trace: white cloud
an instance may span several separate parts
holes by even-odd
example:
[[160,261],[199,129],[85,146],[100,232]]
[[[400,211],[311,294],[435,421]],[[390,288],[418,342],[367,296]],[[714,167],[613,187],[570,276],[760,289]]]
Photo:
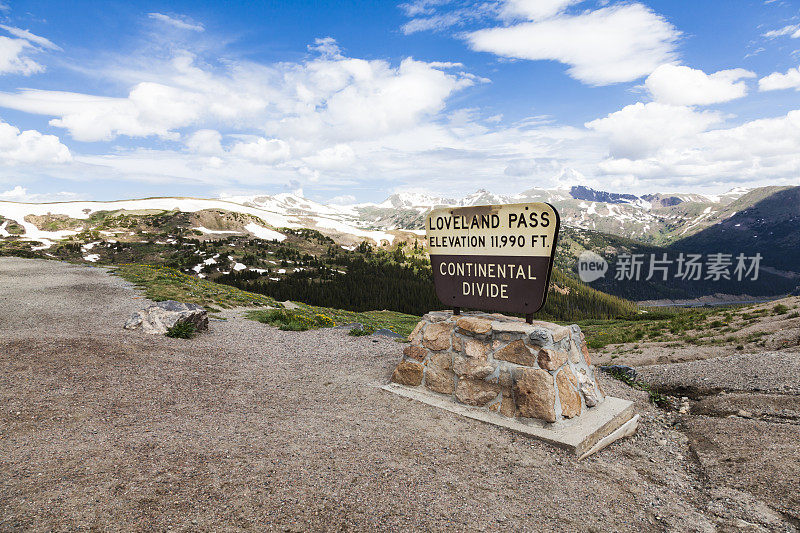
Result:
[[33,34],[30,31],[6,25],[0,24],[0,27],[12,35],[29,42],[30,43],[41,47],[47,49],[59,51],[62,49],[47,38]]
[[[52,117],[50,124],[67,130],[73,138],[84,141],[112,140],[118,136],[139,137],[156,136],[169,141],[183,141],[182,146],[161,145],[162,149],[116,149],[103,155],[77,155],[73,165],[58,171],[62,179],[102,179],[209,184],[219,187],[264,186],[297,180],[299,185],[313,181],[325,189],[353,185],[362,179],[434,177],[447,167],[448,151],[429,156],[437,161],[430,172],[410,171],[410,154],[428,152],[460,143],[458,136],[475,134],[470,123],[448,125],[447,101],[458,91],[483,81],[468,73],[458,71],[464,66],[449,62],[424,62],[408,58],[394,65],[386,61],[343,57],[331,40],[323,39],[312,45],[323,54],[301,62],[265,65],[230,61],[215,69],[182,51],[166,63],[143,57],[126,58],[127,65],[143,65],[141,70],[107,71],[125,80],[136,80],[126,98],[30,89],[0,94],[0,106]],[[468,170],[475,162],[464,159],[461,170]],[[485,150],[480,145],[466,150]]]
[[150,82],[143,82],[136,85],[126,98],[105,97],[74,93],[28,89],[15,93],[0,93],[0,105],[32,113],[60,116],[50,121],[51,126],[67,129],[75,140],[91,142],[112,139],[119,135],[142,137],[153,135],[168,139],[176,140],[180,137],[173,129],[192,125],[201,114],[213,105],[199,93]]
[[[565,9],[571,5],[580,3],[584,0],[507,0],[483,2],[461,2],[455,3],[450,0],[420,0],[399,5],[411,19],[400,27],[405,35],[425,31],[441,31],[455,27],[460,27],[470,23],[483,23],[488,20],[495,19],[507,22],[522,20],[539,20],[563,13]],[[441,11],[436,11],[440,6],[447,6]]]
[[[222,153],[211,156],[186,150],[148,149],[117,150],[103,155],[76,155],[74,165],[59,170],[58,177],[62,179],[97,179],[159,184],[178,183],[194,187],[210,187],[228,190],[281,188],[287,183],[293,183],[293,188],[311,185],[318,194],[330,195],[351,194],[354,189],[392,188],[399,184],[418,186],[445,192],[489,181],[510,192],[529,187],[532,179],[542,186],[550,185],[563,166],[571,166],[586,174],[593,172],[593,163],[602,159],[606,150],[576,128],[532,127],[526,125],[493,131],[451,126],[449,122],[427,121],[391,135],[328,145],[323,141],[306,144],[290,142],[290,150],[305,150],[309,156],[290,152],[289,159],[266,162],[272,152],[264,150],[268,157],[245,157],[242,144],[254,150],[270,140],[223,135]],[[502,174],[510,161],[524,157],[554,159],[553,167],[530,170],[515,177]]]
[[712,74],[707,74],[701,70],[693,69],[689,67],[671,64],[664,64],[655,69],[648,77],[645,82],[646,87],[656,101],[673,105],[705,105],[724,102],[743,97],[747,94],[747,85],[740,79],[756,77],[754,73],[743,69],[722,70]]
[[105,104],[84,106],[77,112],[64,114],[62,118],[51,120],[50,125],[68,129],[75,139],[89,141],[110,139],[118,135],[141,136],[156,135],[169,139],[178,139],[177,134],[170,130],[192,124],[197,118],[206,102],[200,94],[152,82],[142,82],[132,89],[127,99],[104,99]]
[[584,0],[506,0],[500,8],[500,13],[501,17],[507,20],[511,20],[520,18],[533,21],[548,18],[563,12],[570,5],[581,3]]
[[[710,127],[702,128],[703,123],[708,118],[696,112],[697,116],[685,115],[684,119],[693,125],[682,129],[679,134],[666,137],[654,129],[638,129],[638,135],[650,135],[653,140],[648,150],[614,153],[599,165],[600,170],[610,176],[634,178],[653,188],[660,182],[676,188],[706,186],[729,187],[734,183],[759,184],[798,184],[797,177],[800,172],[800,160],[796,156],[800,148],[800,110],[794,110],[781,117],[753,120],[734,127],[710,129],[715,121],[708,121]],[[626,140],[633,143],[632,135]]]
[[0,199],[7,201],[24,201],[19,199],[27,197],[27,189],[26,189],[18,185],[13,188],[13,189],[1,192],[0,193]]
[[610,143],[610,151],[613,158],[641,159],[652,156],[665,146],[669,146],[684,139],[693,138],[713,125],[721,122],[722,118],[718,113],[709,111],[698,112],[689,107],[668,105],[656,102],[644,104],[640,102],[626,107],[605,117],[587,123],[585,127],[608,136]]
[[459,62],[435,61],[427,63],[433,68],[449,69],[454,68],[464,68],[464,64]]
[[7,123],[0,121],[0,163],[5,165],[62,163],[70,161],[72,157],[67,147],[61,143],[57,137],[52,135],[44,135],[35,130],[26,130],[22,132],[17,128]]
[[514,25],[480,30],[468,34],[466,38],[472,50],[490,52],[503,57],[533,60],[554,60],[569,65],[568,74],[582,82],[594,85],[604,85],[635,80],[652,72],[659,65],[670,62],[675,58],[675,44],[680,34],[669,22],[642,4],[635,3],[617,5],[575,15],[561,14],[538,21],[525,22]]
[[[159,80],[137,82],[126,97],[117,98],[74,93],[28,89],[13,93],[0,93],[0,106],[55,117],[49,124],[68,130],[74,139],[85,141],[110,140],[120,135],[135,137],[157,136],[169,140],[179,140],[178,129],[194,126],[204,129],[210,124],[262,130],[266,137],[301,143],[339,143],[354,139],[392,134],[414,126],[443,109],[446,101],[454,92],[479,82],[472,74],[444,72],[454,65],[432,64],[408,58],[395,67],[384,61],[325,55],[300,63],[280,63],[268,67],[246,63],[230,63],[225,71],[215,72],[197,67],[193,56],[182,52],[167,64],[152,65],[141,77]],[[310,154],[326,146],[309,146],[305,151]],[[322,44],[329,50],[336,44],[324,39]]]
[[399,7],[405,11],[406,15],[412,17],[420,15],[432,14],[434,10],[434,6],[445,4],[449,2],[449,0],[415,0],[407,3],[400,4]]
[[321,150],[317,154],[304,158],[304,161],[313,167],[321,170],[338,169],[343,169],[352,165],[356,160],[356,155],[353,149],[348,144],[337,144],[337,145]]
[[[111,140],[118,136],[139,137],[155,136],[168,141],[149,144],[160,148],[115,148],[102,155],[78,154],[57,169],[59,179],[97,179],[159,184],[178,183],[196,187],[270,190],[290,184],[311,187],[318,196],[353,195],[355,190],[423,187],[446,195],[487,183],[500,192],[517,192],[532,185],[547,187],[578,182],[601,186],[615,183],[652,192],[665,182],[671,188],[694,188],[718,180],[781,183],[798,176],[796,156],[800,148],[793,126],[796,115],[724,129],[724,115],[692,109],[689,104],[730,97],[745,72],[738,69],[709,75],[688,68],[689,79],[700,78],[700,89],[686,96],[685,66],[673,77],[648,79],[655,102],[634,104],[580,127],[559,127],[551,117],[533,117],[515,123],[486,116],[496,112],[454,105],[458,92],[484,80],[462,71],[463,65],[444,61],[428,62],[407,58],[399,63],[347,57],[333,39],[321,37],[308,48],[314,53],[304,61],[262,64],[231,60],[215,63],[180,50],[165,62],[155,54],[127,57],[123,66],[101,71],[114,82],[131,88],[118,97],[36,90],[0,93],[0,106],[48,116],[53,126],[63,128],[79,140]],[[591,10],[575,16],[551,9],[537,24],[564,22],[598,13]],[[0,176],[10,186],[21,182],[28,167],[17,165]],[[610,58],[601,58],[593,68],[614,68]],[[54,136],[49,136],[68,155],[69,151]],[[639,12],[660,19],[639,5]]]
[[1,28],[16,38],[0,36],[0,74],[14,74],[29,75],[45,71],[44,67],[29,56],[33,53],[40,52],[44,49],[51,50],[60,50],[62,49],[46,38],[34,34],[29,31],[11,26],[0,24]]
[[[491,19],[496,19],[508,22],[523,20],[542,20],[562,13],[571,5],[580,3],[585,0],[511,0],[480,2],[465,2],[455,3],[448,0],[439,0],[427,1],[423,0],[406,4],[399,5],[411,19],[400,27],[403,33],[407,35],[423,31],[432,31],[436,32],[476,22],[481,23]],[[446,10],[436,12],[439,6],[446,6]]]
[[383,61],[367,61],[359,59],[343,58],[335,61],[323,59],[290,69],[284,75],[284,85],[279,106],[284,108],[284,113],[269,120],[268,130],[274,134],[296,138],[322,138],[337,142],[393,134],[407,129],[442,110],[447,99],[456,91],[474,84],[472,77],[462,74],[449,74],[426,63],[407,57],[396,68]]
[[199,32],[203,32],[205,29],[202,24],[190,22],[184,17],[179,18],[173,17],[157,12],[148,13],[148,17],[179,29]]
[[664,190],[697,190],[704,187],[729,188],[732,183],[744,183],[749,186],[796,183],[800,170],[800,110],[778,118],[747,122],[738,126],[726,127],[719,113],[654,102],[629,106],[578,129],[526,121],[511,126],[489,129],[457,127],[446,121],[426,122],[391,136],[365,138],[345,143],[352,151],[352,162],[344,165],[329,164],[338,151],[349,157],[347,149],[311,142],[316,151],[304,157],[293,151],[305,149],[301,143],[290,143],[289,158],[266,162],[274,151],[264,149],[265,157],[246,157],[237,144],[255,149],[268,143],[270,139],[241,139],[219,154],[210,157],[192,152],[142,149],[99,156],[76,156],[82,167],[58,172],[62,178],[71,171],[83,179],[92,168],[92,175],[109,179],[159,183],[174,182],[218,188],[257,189],[281,188],[287,183],[313,188],[317,194],[344,195],[363,189],[419,188],[445,195],[489,183],[496,192],[518,192],[531,186],[552,187],[581,183],[597,187],[623,187],[637,193]]
[[290,148],[288,143],[280,139],[268,139],[261,137],[251,141],[237,143],[231,148],[230,153],[236,156],[242,157],[258,163],[274,163],[286,160],[290,155]]
[[[482,21],[500,16],[500,7],[497,2],[484,2],[468,5],[464,7],[453,7],[449,1],[434,1],[430,2],[416,2],[412,4],[401,5],[401,7],[406,6],[405,10],[407,15],[413,18],[401,26],[401,31],[407,35],[423,31],[442,31],[450,28],[462,26],[471,22]],[[438,14],[435,8],[440,5],[448,5],[449,10]]]
[[326,37],[324,38],[316,38],[313,45],[308,45],[307,47],[309,51],[317,52],[324,56],[336,58],[342,58],[341,50],[334,38],[330,37]]
[[777,72],[775,72],[759,80],[759,91],[766,91],[786,89],[794,89],[800,91],[800,67],[788,69],[785,74]]
[[348,194],[349,195],[342,195],[336,196],[327,201],[329,204],[340,205],[351,205],[356,203],[356,197]]
[[14,39],[3,36],[0,36],[0,74],[17,74],[28,75],[44,71],[44,67],[29,57],[25,55],[26,50],[31,48],[30,43],[23,39]]
[[795,25],[788,25],[783,27],[779,29],[769,31],[763,34],[764,37],[770,38],[774,38],[782,36],[790,36],[790,38],[800,38],[800,24]]
[[210,154],[219,154],[223,151],[221,143],[222,137],[219,131],[208,129],[202,129],[194,132],[185,142],[186,146],[192,151],[201,154],[209,155]]
[[0,200],[4,201],[36,203],[44,202],[67,201],[72,201],[80,199],[81,195],[71,192],[35,193],[29,193],[27,188],[18,185],[11,189],[0,193]]
[[423,31],[441,31],[445,29],[453,27],[463,21],[464,17],[457,13],[446,13],[446,14],[430,16],[431,17],[417,18],[413,19],[403,25],[401,29],[405,35],[409,35]]
[[556,186],[560,188],[569,188],[573,186],[581,185],[593,187],[597,187],[598,185],[596,181],[588,179],[586,176],[576,169],[568,167],[564,167],[560,171],[555,179]]

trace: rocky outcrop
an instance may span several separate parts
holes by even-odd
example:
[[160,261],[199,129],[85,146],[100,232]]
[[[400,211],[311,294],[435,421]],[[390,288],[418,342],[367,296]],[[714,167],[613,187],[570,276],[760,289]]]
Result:
[[133,314],[124,325],[125,329],[133,330],[140,329],[147,333],[154,334],[164,334],[177,323],[193,323],[196,331],[208,330],[208,318],[206,310],[199,305],[168,300],[152,305]]
[[566,327],[539,321],[529,324],[520,319],[503,315],[477,312],[454,316],[449,312],[433,312],[425,315],[409,337],[410,343],[403,351],[403,358],[391,378],[396,383],[447,396],[459,403],[492,411],[504,416],[525,420],[533,419],[549,424],[576,417],[603,402],[606,397],[596,382],[584,336],[577,325]]

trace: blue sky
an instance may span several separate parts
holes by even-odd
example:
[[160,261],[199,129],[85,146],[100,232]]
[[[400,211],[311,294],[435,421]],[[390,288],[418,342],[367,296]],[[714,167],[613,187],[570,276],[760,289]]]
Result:
[[500,193],[583,184],[612,191],[717,193],[733,187],[800,183],[800,6],[787,0],[676,2],[672,1],[486,0],[482,1],[410,0],[401,3],[365,2],[12,2],[1,5],[0,17],[0,200],[116,199],[162,195],[210,196],[273,193],[300,189],[311,199],[344,203],[383,200],[389,193],[408,190],[460,196],[482,187]]

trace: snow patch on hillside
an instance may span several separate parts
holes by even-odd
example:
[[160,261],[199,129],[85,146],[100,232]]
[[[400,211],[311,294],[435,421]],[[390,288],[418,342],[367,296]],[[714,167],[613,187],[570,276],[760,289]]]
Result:
[[388,241],[389,245],[393,243],[395,236],[388,233],[380,231],[370,230],[364,230],[342,223],[329,219],[320,219],[316,221],[318,227],[328,229],[342,233],[372,239],[379,243],[383,240]]
[[250,223],[243,228],[252,233],[256,237],[260,239],[269,240],[273,240],[282,241],[286,239],[286,236],[280,233],[270,229],[264,227],[254,223]]
[[241,234],[237,231],[221,230],[213,230],[200,226],[192,228],[193,230],[197,230],[205,234]]

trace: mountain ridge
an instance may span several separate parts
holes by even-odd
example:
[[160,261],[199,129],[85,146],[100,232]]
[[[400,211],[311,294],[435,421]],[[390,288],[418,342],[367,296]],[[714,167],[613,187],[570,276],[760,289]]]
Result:
[[[148,245],[177,245],[183,239],[195,239],[200,243],[230,239],[242,243],[254,239],[258,242],[292,242],[299,232],[308,232],[315,244],[352,250],[367,240],[387,249],[406,242],[415,249],[424,244],[422,222],[430,207],[417,205],[422,202],[437,204],[440,198],[414,193],[381,204],[402,206],[387,208],[380,204],[348,206],[325,205],[292,193],[207,199],[187,197],[162,197],[104,202],[73,201],[35,204],[0,201],[0,248],[21,251],[21,247],[59,257],[59,246],[73,247],[85,262],[107,261],[112,248],[140,243],[144,260],[149,256]],[[767,187],[750,190],[737,190],[712,201],[697,195],[650,195],[646,198],[575,187],[555,190],[529,189],[516,195],[499,195],[481,189],[457,201],[446,199],[453,205],[472,205],[513,201],[549,201],[559,208],[563,223],[556,256],[556,266],[575,279],[575,260],[583,250],[595,251],[611,262],[621,253],[657,254],[686,252],[754,254],[759,247],[765,247],[763,281],[748,287],[730,283],[684,283],[680,288],[673,284],[653,282],[635,287],[609,279],[593,284],[602,291],[633,299],[692,297],[723,290],[733,294],[740,290],[759,295],[791,292],[797,284],[797,240],[792,229],[800,222],[800,187]],[[237,260],[222,270],[265,269],[265,265],[237,256]],[[222,261],[215,257],[203,257],[203,261],[188,261],[186,267],[200,275],[205,266]],[[749,233],[742,242],[742,234],[757,228],[758,245]]]
[[[515,194],[496,194],[482,188],[459,199],[441,197],[417,192],[395,193],[382,202],[347,205],[323,204],[294,193],[270,195],[228,196],[220,198],[172,197],[161,196],[127,200],[30,203],[0,201],[0,237],[11,238],[8,227],[22,228],[12,235],[22,239],[51,241],[63,239],[80,232],[78,220],[90,221],[97,213],[108,211],[134,212],[151,210],[160,211],[195,212],[214,209],[235,212],[260,219],[269,230],[310,228],[351,245],[366,238],[379,245],[385,242],[391,245],[397,238],[410,239],[412,235],[422,236],[425,216],[430,209],[439,206],[462,206],[539,201],[553,204],[559,211],[564,225],[606,233],[657,245],[668,245],[720,222],[785,187],[737,188],[715,197],[685,193],[657,193],[640,196],[596,190],[581,185],[568,188],[552,189],[530,188]],[[32,220],[46,215],[60,215],[72,220],[72,227],[38,227]]]

